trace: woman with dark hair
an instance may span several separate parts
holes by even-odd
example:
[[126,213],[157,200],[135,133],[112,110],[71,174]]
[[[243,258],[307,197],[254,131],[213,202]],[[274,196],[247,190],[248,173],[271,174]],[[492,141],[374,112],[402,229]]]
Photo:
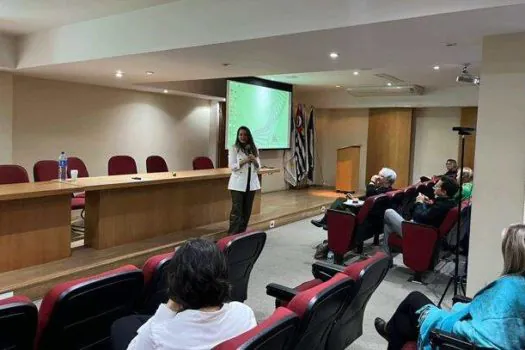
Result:
[[113,349],[118,350],[140,350],[161,349],[166,350],[209,349],[256,326],[254,314],[250,307],[238,302],[228,302],[230,289],[227,266],[224,256],[214,243],[203,239],[192,239],[183,244],[175,253],[167,269],[169,301],[165,304],[161,304],[154,315],[146,321],[146,316],[129,316],[119,320],[112,327]]
[[251,214],[255,191],[260,190],[260,184],[257,172],[260,167],[260,161],[257,147],[255,146],[251,132],[247,127],[241,126],[238,130],[235,144],[230,148],[228,162],[229,166],[232,171],[228,185],[232,198],[232,208],[230,216],[230,223],[228,233],[240,233],[246,230]]
[[435,306],[429,298],[419,292],[412,292],[404,299],[388,322],[376,317],[375,327],[379,334],[389,342],[388,350],[401,349],[406,342],[418,340],[418,349],[431,349],[429,335],[434,328],[451,333],[468,341],[479,347],[494,349],[525,349],[525,299],[523,295],[525,288],[525,224],[513,224],[502,232],[502,250],[504,266],[500,277],[479,291],[469,303],[456,303],[450,311],[443,310]]

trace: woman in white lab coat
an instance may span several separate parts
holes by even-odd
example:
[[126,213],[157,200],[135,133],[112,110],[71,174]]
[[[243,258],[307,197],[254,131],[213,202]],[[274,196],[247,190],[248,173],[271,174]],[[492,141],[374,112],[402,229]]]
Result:
[[230,177],[228,188],[230,190],[232,198],[232,208],[230,216],[230,220],[229,233],[240,233],[245,231],[247,227],[251,213],[255,192],[260,189],[260,184],[258,176],[258,171],[260,167],[260,161],[257,147],[255,146],[251,132],[247,127],[242,126],[238,129],[235,144],[230,148],[229,152],[228,163],[232,173]]

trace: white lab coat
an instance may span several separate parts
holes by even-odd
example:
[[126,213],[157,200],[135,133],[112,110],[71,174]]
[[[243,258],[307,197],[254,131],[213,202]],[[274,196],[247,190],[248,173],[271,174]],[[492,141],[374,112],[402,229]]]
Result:
[[232,172],[227,189],[243,192],[245,192],[247,187],[248,171],[251,171],[250,191],[255,191],[261,188],[258,176],[258,171],[260,167],[260,160],[258,156],[255,163],[246,163],[241,167],[239,166],[240,162],[249,157],[243,152],[234,146],[229,149],[228,160],[228,164]]

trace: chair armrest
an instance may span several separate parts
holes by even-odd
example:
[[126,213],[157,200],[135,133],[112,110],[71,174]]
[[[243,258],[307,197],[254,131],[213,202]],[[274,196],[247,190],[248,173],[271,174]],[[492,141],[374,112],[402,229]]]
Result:
[[457,295],[455,296],[454,296],[452,300],[453,300],[453,304],[458,303],[456,302],[465,303],[470,303],[472,300],[473,299],[465,296]]
[[327,281],[332,277],[339,272],[344,272],[344,267],[340,265],[337,265],[326,262],[320,261],[316,261],[312,266],[312,274],[315,278],[323,281],[323,282]]
[[291,288],[280,285],[275,283],[271,283],[266,286],[266,291],[267,295],[274,297],[279,300],[285,301],[289,301],[299,293],[297,291]]
[[431,332],[430,337],[430,341],[433,347],[438,347],[441,349],[469,350],[476,349],[481,350],[485,349],[486,350],[491,349],[489,348],[479,347],[469,342],[455,336],[450,333],[434,329]]

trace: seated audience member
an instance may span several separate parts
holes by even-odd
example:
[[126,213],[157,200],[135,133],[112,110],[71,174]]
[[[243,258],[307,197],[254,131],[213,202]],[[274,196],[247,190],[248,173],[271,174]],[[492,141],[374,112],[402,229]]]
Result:
[[[473,178],[473,171],[472,169],[468,167],[464,167],[463,169],[463,173],[462,196],[461,201],[468,200],[470,200],[472,196],[473,184],[472,182]],[[460,194],[458,190],[458,192],[454,197],[455,200],[458,201],[460,200],[459,197]],[[459,184],[460,181],[460,172],[458,169],[457,176],[457,180]]]
[[426,296],[419,292],[411,292],[398,307],[391,319],[387,322],[380,318],[376,318],[375,327],[379,334],[385,338],[389,343],[388,349],[401,349],[406,342],[418,340],[418,349],[430,349],[429,338],[430,332],[435,329],[451,333],[479,347],[498,349],[525,349],[525,299],[522,294],[525,289],[525,224],[515,224],[503,231],[502,250],[504,265],[502,276],[479,291],[469,303],[456,303],[450,311],[439,309]]
[[[392,186],[397,178],[397,175],[395,171],[389,168],[382,168],[377,175],[372,176],[369,183],[366,188],[366,197],[368,197],[386,193],[393,190]],[[354,197],[350,194],[345,197],[338,198],[331,204],[330,209],[343,210],[352,210],[352,207],[345,205],[344,202],[348,199]],[[326,226],[326,213],[321,220],[311,220],[312,224],[318,227],[322,227]]]
[[[448,159],[446,162],[446,170],[445,174],[441,175],[434,175],[433,178],[438,178],[442,176],[446,176],[451,178],[456,179],[458,171],[457,161],[453,159]],[[424,182],[432,180],[432,179],[426,176],[421,176],[420,178],[420,182]]]
[[[456,194],[459,188],[458,184],[452,179],[446,176],[442,176],[438,183],[434,187],[435,200],[432,201],[427,197],[421,194],[418,195],[414,209],[412,221],[436,227],[440,226],[451,208],[456,207],[456,202],[452,199]],[[391,233],[402,235],[402,223],[405,219],[393,209],[386,209],[384,217],[384,249],[389,252],[388,240]]]
[[455,159],[448,159],[446,163],[446,173],[442,175],[445,176],[455,179],[456,179],[458,171],[458,167],[457,162]]
[[230,291],[227,265],[224,256],[213,242],[202,239],[192,239],[183,244],[175,253],[168,267],[169,299],[166,304],[161,304],[154,315],[146,321],[147,316],[128,316],[116,321],[112,328],[112,341],[114,350],[139,350],[162,349],[168,350],[209,349],[256,326],[254,314],[250,307],[238,302],[227,302]]

